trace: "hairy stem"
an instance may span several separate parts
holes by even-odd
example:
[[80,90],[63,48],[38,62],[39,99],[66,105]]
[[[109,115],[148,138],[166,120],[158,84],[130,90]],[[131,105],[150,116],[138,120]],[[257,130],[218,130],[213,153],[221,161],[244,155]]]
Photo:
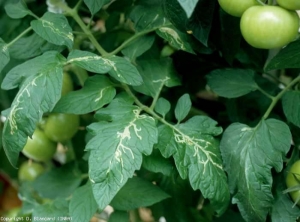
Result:
[[267,119],[271,112],[274,108],[277,103],[282,97],[286,92],[287,91],[294,85],[300,81],[300,75],[296,78],[285,87],[277,96],[272,98],[272,102],[269,107],[265,113],[263,117],[263,119]]

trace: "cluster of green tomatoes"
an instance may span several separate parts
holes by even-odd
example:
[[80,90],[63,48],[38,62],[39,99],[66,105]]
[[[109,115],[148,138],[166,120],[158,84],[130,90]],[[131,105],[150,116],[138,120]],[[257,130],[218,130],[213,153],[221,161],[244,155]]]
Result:
[[[50,113],[37,127],[33,134],[32,138],[28,138],[27,142],[25,146],[22,151],[23,154],[31,160],[22,163],[19,169],[18,173],[20,181],[33,181],[38,176],[45,171],[44,163],[50,162],[57,150],[57,143],[64,143],[69,140],[75,135],[78,130],[80,122],[79,116],[74,114],[54,113]],[[72,79],[69,74],[65,72],[63,77],[62,96],[73,90],[73,86]]]
[[217,0],[224,11],[233,16],[241,17],[240,24],[240,29],[243,37],[250,45],[256,48],[267,49],[280,48],[295,40],[298,36],[299,22],[299,17],[296,10],[300,10],[300,0],[277,0],[277,5],[265,4],[264,0]]

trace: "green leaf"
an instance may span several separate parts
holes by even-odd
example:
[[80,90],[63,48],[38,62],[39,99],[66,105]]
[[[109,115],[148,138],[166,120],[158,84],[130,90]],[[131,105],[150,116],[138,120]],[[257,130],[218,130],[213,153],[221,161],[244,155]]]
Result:
[[68,206],[69,204],[67,200],[61,199],[55,199],[54,202],[41,205],[33,209],[32,217],[33,221],[45,221],[45,219],[51,219],[51,221],[57,222],[65,220],[68,221],[72,220],[72,219],[69,215]]
[[31,21],[31,26],[36,33],[47,41],[56,45],[65,45],[70,49],[72,48],[74,37],[72,32],[72,28],[70,27],[67,19],[64,15],[60,14],[50,13],[52,12],[46,12],[39,20],[35,20]]
[[185,51],[190,53],[195,54],[195,51],[194,53],[191,43],[190,45],[191,40],[190,36],[187,34],[180,31],[173,26],[169,25],[170,26],[166,26],[158,28],[156,31],[157,34],[164,39],[169,42],[170,45],[176,49]]
[[173,66],[172,61],[170,58],[166,58],[158,60],[154,59],[153,59],[138,61],[138,68],[143,79],[143,85],[134,87],[135,90],[142,93],[146,95],[152,96],[154,98],[161,90],[163,86],[171,87],[175,86],[180,85],[180,82],[177,76],[177,74]]
[[281,50],[280,52],[269,61],[265,68],[265,72],[266,71],[277,69],[296,68],[300,68],[300,40],[298,40],[293,42],[292,42],[282,49]]
[[254,73],[252,70],[232,69],[219,69],[211,72],[207,77],[209,86],[214,92],[223,97],[230,98],[234,98],[242,96],[258,89],[258,86],[254,80]]
[[155,111],[160,114],[161,114],[164,118],[166,114],[170,111],[171,105],[169,101],[161,97],[157,100],[157,102],[155,106]]
[[182,7],[186,13],[188,18],[190,18],[198,2],[198,0],[177,0]]
[[64,58],[57,52],[48,52],[40,56],[35,58],[15,67],[9,72],[7,74],[2,83],[2,88],[11,89],[20,85],[20,89],[11,105],[7,119],[5,122],[3,132],[3,145],[6,155],[13,166],[17,165],[19,153],[23,148],[27,141],[27,137],[32,135],[36,127],[36,124],[41,120],[43,113],[51,111],[59,99],[61,95],[63,72],[62,66],[64,62]]
[[150,206],[163,200],[170,197],[169,195],[162,190],[157,186],[153,185],[152,183],[137,177],[133,177],[127,181],[127,182],[116,195],[113,199],[110,204],[114,209],[126,211],[134,209],[141,207],[145,207]]
[[72,51],[71,51],[68,57],[68,63],[72,63],[88,71],[101,74],[107,73],[109,71],[113,68],[111,61],[88,51],[74,50]]
[[47,51],[49,51],[53,50],[61,52],[64,48],[64,46],[58,46],[50,43],[45,40],[35,33],[27,37],[20,38],[19,40],[9,47],[9,52],[12,58],[19,59],[23,60],[32,58],[38,56]]
[[135,23],[135,30],[138,32],[154,29],[161,26],[168,24],[169,24],[168,20],[164,17],[164,14],[161,7],[161,1],[159,0],[152,0],[150,1],[146,0],[142,0],[138,2],[138,3],[132,10],[129,16],[131,20]]
[[34,58],[16,66],[7,73],[2,83],[1,88],[7,90],[13,89],[21,85],[23,81],[27,78],[49,70],[54,69],[59,66],[62,66],[65,61],[65,58],[55,51],[48,51],[42,55]]
[[195,116],[184,123],[172,127],[165,125],[161,125],[159,128],[159,138],[158,142],[155,146],[161,151],[162,155],[166,158],[173,156],[178,172],[183,179],[189,178],[190,184],[194,190],[199,189],[204,197],[209,199],[214,209],[218,214],[222,214],[227,208],[230,198],[226,175],[223,169],[221,157],[217,140],[213,137],[222,133],[222,129],[220,127],[216,127],[216,122],[208,117],[204,116]]
[[[192,16],[189,20],[187,24],[187,29],[192,31],[193,32],[193,36],[197,38],[203,45],[208,46],[208,42],[214,16],[214,12],[216,3],[216,1],[212,1],[200,0],[197,5]],[[189,2],[191,1],[186,1]]]
[[273,119],[263,120],[254,128],[251,128],[245,124],[235,123],[229,126],[225,131],[222,138],[220,146],[221,151],[225,168],[228,174],[229,187],[233,195],[233,203],[238,204],[239,209],[243,217],[247,221],[265,221],[268,213],[272,206],[274,200],[271,192],[272,186],[272,179],[271,170],[273,166],[278,173],[282,170],[283,158],[290,148],[291,139],[291,134],[288,126],[283,122]]
[[148,50],[150,49],[154,42],[155,38],[154,34],[150,36],[143,36],[139,38],[128,46],[123,49],[122,52],[126,57],[130,58],[131,61],[133,61],[138,57],[140,56]]
[[90,219],[94,214],[97,210],[98,206],[97,203],[94,198],[91,185],[92,184],[88,183],[80,187],[75,190],[70,201],[69,209],[70,215],[73,219],[72,221],[76,222],[89,221]]
[[171,174],[174,169],[172,162],[168,159],[164,158],[156,148],[150,156],[144,156],[143,159],[142,167],[152,172],[157,173],[162,173],[162,174],[167,176],[171,176]]
[[14,19],[17,19],[25,17],[27,15],[32,14],[32,13],[27,7],[25,3],[21,0],[16,3],[12,4],[8,4],[5,6],[5,10],[8,16]]
[[95,136],[87,143],[86,150],[90,151],[89,162],[89,177],[92,183],[93,192],[100,209],[104,209],[110,202],[116,194],[127,181],[131,177],[133,176],[135,170],[140,169],[142,162],[142,154],[149,155],[152,151],[153,146],[157,141],[157,130],[155,120],[151,117],[140,114],[141,110],[139,107],[131,105],[131,101],[127,102],[117,97],[107,108],[103,108],[98,111],[99,114],[110,116],[111,120],[110,122],[103,121],[91,124],[88,128],[93,134]]
[[188,114],[191,108],[192,104],[190,98],[191,97],[187,94],[184,94],[184,95],[180,97],[176,105],[175,110],[175,116],[179,123],[180,122],[188,115]]
[[108,222],[129,222],[130,220],[128,212],[122,211],[114,210],[112,214],[110,216]]
[[72,163],[70,163],[58,168],[54,168],[46,172],[41,175],[33,182],[33,186],[36,191],[41,197],[46,198],[54,199],[59,197],[64,198],[69,197],[80,184],[81,182],[81,174],[76,165]]
[[106,4],[110,2],[110,0],[84,0],[85,5],[86,4],[90,11],[92,15],[94,15]]
[[284,113],[288,120],[297,126],[300,127],[300,91],[289,91],[285,93],[282,99],[282,105],[284,112]]
[[9,52],[7,46],[0,37],[0,50],[1,48],[0,55],[0,74],[3,69],[8,63],[10,61],[10,57]]
[[114,78],[119,81],[126,84],[136,86],[140,85],[144,82],[139,72],[136,67],[129,62],[129,61],[122,57],[114,56],[112,56],[107,59],[109,62],[109,64],[112,68],[108,73]]
[[106,76],[101,76],[97,75],[88,78],[85,83],[83,88],[77,91],[71,92],[61,98],[56,105],[53,112],[69,113],[78,114],[83,114],[91,112],[97,110],[101,108],[112,101],[116,94],[116,91],[111,82]]

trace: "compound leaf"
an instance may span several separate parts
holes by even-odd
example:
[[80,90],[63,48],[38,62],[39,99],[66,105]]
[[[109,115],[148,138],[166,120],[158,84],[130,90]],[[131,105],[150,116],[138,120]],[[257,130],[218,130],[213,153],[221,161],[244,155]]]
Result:
[[83,114],[91,112],[97,110],[101,108],[112,101],[116,94],[116,91],[111,82],[106,76],[102,76],[96,75],[87,79],[85,83],[83,88],[77,91],[71,92],[61,98],[56,105],[54,109],[55,112],[68,113],[79,114]]
[[72,48],[74,37],[72,32],[72,28],[70,27],[67,19],[64,15],[48,12],[46,12],[39,20],[35,20],[31,21],[31,26],[36,33],[41,37],[48,41],[49,42],[58,45],[65,45],[70,49]]
[[[94,136],[87,144],[86,149],[90,151],[89,162],[90,169],[89,172],[89,176],[92,186],[94,195],[100,209],[104,209],[110,202],[116,194],[127,181],[134,173],[134,171],[140,168],[142,163],[142,154],[149,155],[152,151],[153,146],[157,141],[158,134],[155,121],[152,117],[140,114],[141,111],[139,107],[131,105],[131,101],[127,102],[118,97],[106,108],[103,108],[98,111],[98,115],[109,115],[111,120],[110,122],[103,121],[91,124],[88,128]],[[114,107],[119,104],[116,111]]]
[[162,155],[166,158],[173,156],[178,172],[183,179],[189,178],[191,185],[194,190],[199,189],[204,197],[209,199],[213,207],[219,215],[220,214],[224,213],[229,203],[230,198],[226,175],[223,169],[221,157],[217,140],[213,137],[222,133],[222,129],[216,126],[216,122],[208,117],[204,116],[195,116],[184,123],[172,127],[165,125],[159,126],[159,137],[158,144],[155,146],[161,151]]
[[215,70],[210,73],[207,78],[208,78],[208,84],[213,91],[219,95],[223,97],[230,98],[234,98],[242,96],[249,93],[250,92],[258,89],[258,86],[254,80],[254,73],[252,70],[230,69],[218,69],[220,70]]
[[243,217],[247,221],[265,221],[268,213],[273,204],[272,187],[272,180],[271,169],[274,167],[277,172],[281,171],[283,166],[283,158],[290,148],[291,138],[291,134],[288,126],[283,122],[274,119],[262,120],[254,129],[244,124],[236,123],[230,125],[225,131],[222,138],[220,146],[225,168],[228,174],[228,178],[230,190],[233,195],[233,203],[237,204]]

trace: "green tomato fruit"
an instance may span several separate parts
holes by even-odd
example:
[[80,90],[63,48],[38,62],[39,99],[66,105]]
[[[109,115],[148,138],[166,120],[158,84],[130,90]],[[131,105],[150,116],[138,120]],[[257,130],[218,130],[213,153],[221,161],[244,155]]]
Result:
[[75,90],[74,89],[72,79],[69,73],[65,72],[64,71],[63,78],[63,82],[61,94],[62,96],[65,95],[71,91]]
[[79,125],[80,121],[78,115],[70,114],[56,113],[52,113],[54,114],[50,114],[46,122],[44,129],[44,131],[48,138],[54,141],[59,142],[63,142],[68,140],[72,138],[78,130]]
[[277,6],[254,6],[245,11],[245,12],[242,16],[240,23],[241,32],[245,40],[252,46],[256,48],[267,49],[279,48],[284,46],[296,39],[298,34],[299,22],[299,18],[296,12],[287,10]]
[[291,10],[299,10],[300,8],[300,0],[277,0],[278,5],[279,5],[284,8]]
[[48,138],[42,130],[36,129],[32,137],[32,139],[30,138],[29,137],[25,146],[22,151],[25,156],[36,161],[46,162],[52,159],[53,156],[56,151],[56,143],[55,143],[49,139]]
[[[290,188],[299,185],[299,181],[298,183],[297,178],[300,182],[300,160],[299,160],[295,162],[290,169],[286,178],[286,184],[288,188]],[[296,191],[294,191],[289,193],[293,201],[296,202],[297,200],[300,196],[300,189]],[[296,203],[300,206],[300,202]]]
[[229,14],[236,17],[241,17],[246,10],[252,6],[259,5],[259,3],[255,0],[218,0],[219,4],[224,11]]
[[46,170],[42,164],[30,161],[25,161],[27,162],[22,163],[19,169],[18,173],[18,177],[20,181],[32,181],[34,180]]

